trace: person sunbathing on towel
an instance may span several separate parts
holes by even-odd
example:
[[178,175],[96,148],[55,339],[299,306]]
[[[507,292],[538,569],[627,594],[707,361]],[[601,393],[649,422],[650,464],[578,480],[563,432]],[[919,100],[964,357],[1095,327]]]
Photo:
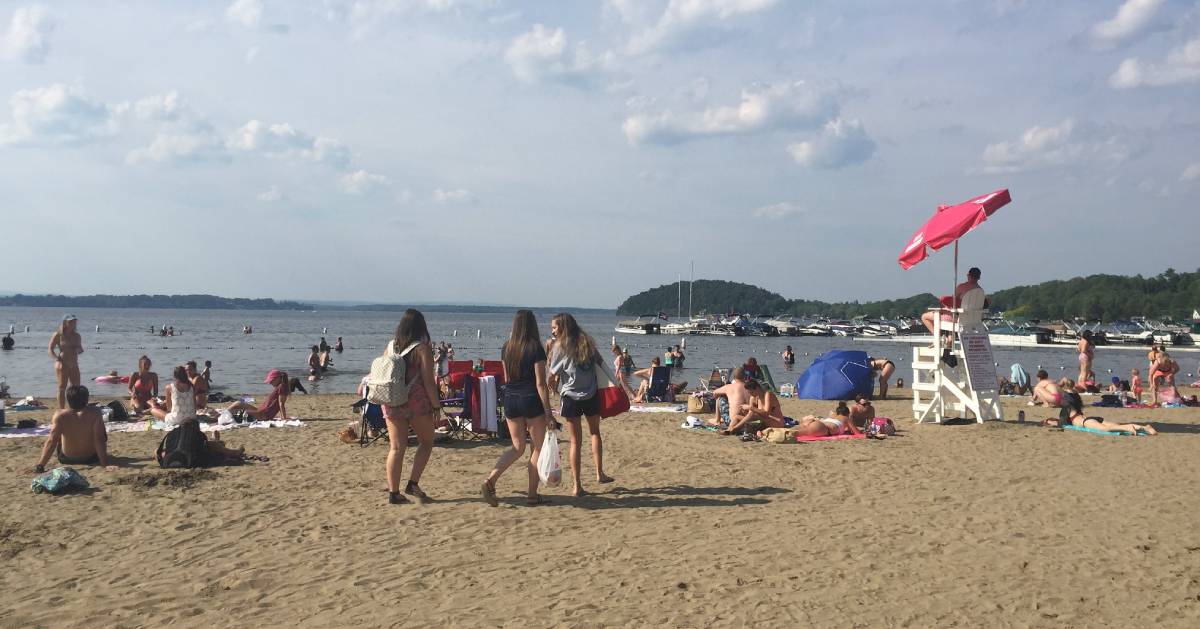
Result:
[[[732,370],[729,383],[720,387],[713,392],[715,411],[715,417],[707,423],[710,425],[719,426],[723,428],[744,422],[744,416],[746,412],[742,409],[749,401],[749,392],[746,386],[744,369],[739,367]],[[725,403],[723,409],[722,397]]]
[[1034,404],[1043,404],[1050,407],[1062,407],[1064,403],[1064,393],[1056,383],[1048,378],[1048,374],[1044,369],[1040,369],[1036,375],[1038,381],[1033,390],[1032,396]]
[[785,426],[784,418],[779,400],[774,394],[764,388],[755,380],[749,380],[744,384],[749,396],[748,403],[741,406],[740,418],[737,422],[731,423],[728,429],[720,433],[725,434],[733,434],[743,432],[747,430],[760,430],[768,427],[781,428]]
[[[1043,421],[1042,425],[1054,427],[1069,425],[1108,432],[1122,432],[1137,435],[1140,429],[1148,435],[1156,435],[1157,431],[1149,424],[1120,424],[1113,422],[1108,422],[1101,417],[1084,417],[1082,413],[1083,405],[1079,394],[1069,389],[1064,395],[1064,404],[1057,419],[1053,418],[1048,418]],[[1074,383],[1068,379],[1063,379],[1071,384],[1073,389]]]
[[270,420],[278,416],[285,421],[288,417],[286,413],[286,401],[290,391],[290,380],[286,372],[276,369],[271,369],[266,376],[265,383],[273,386],[272,390],[264,404],[258,408],[252,404],[242,401],[235,402],[226,409],[231,413],[242,411],[252,420]]
[[822,418],[807,416],[801,420],[796,429],[798,435],[821,436],[838,436],[844,434],[860,434],[861,432],[850,419],[850,410],[844,401],[839,403],[832,415]]

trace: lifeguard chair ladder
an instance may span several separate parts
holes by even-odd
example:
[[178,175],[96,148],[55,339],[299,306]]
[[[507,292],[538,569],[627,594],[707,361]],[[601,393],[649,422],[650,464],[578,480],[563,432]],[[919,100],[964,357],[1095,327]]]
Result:
[[[987,330],[982,323],[985,299],[984,290],[977,288],[963,294],[961,308],[934,308],[934,347],[917,347],[913,349],[913,411],[917,423],[929,422],[941,423],[948,417],[962,417],[969,412],[979,423],[992,419],[999,420],[1003,418],[998,396],[998,384]],[[953,367],[941,358],[946,354],[955,358]],[[950,312],[954,321],[943,322],[941,316]],[[951,333],[949,345],[944,343],[943,332]]]

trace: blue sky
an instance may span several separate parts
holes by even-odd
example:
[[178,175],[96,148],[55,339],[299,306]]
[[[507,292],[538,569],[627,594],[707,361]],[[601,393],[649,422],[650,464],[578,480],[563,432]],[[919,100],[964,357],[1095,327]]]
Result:
[[952,258],[945,250],[906,273],[894,261],[904,243],[937,206],[1007,186],[1015,200],[962,242],[961,264],[982,266],[984,287],[996,288],[1100,272],[1156,274],[1168,267],[1194,271],[1200,237],[1194,204],[1200,184],[1200,3],[1177,1],[926,0],[921,2],[696,0],[525,3],[500,0],[238,0],[234,2],[0,3],[0,213],[6,235],[2,289],[31,293],[185,293],[395,302],[472,302],[611,307],[636,291],[685,278],[694,259],[697,277],[751,282],[790,297],[832,300],[889,298],[949,290]]

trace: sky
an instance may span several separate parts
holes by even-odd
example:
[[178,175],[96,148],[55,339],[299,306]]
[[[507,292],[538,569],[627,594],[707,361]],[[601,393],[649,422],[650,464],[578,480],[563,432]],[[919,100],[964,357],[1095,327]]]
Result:
[[1196,199],[1200,189],[1200,2],[1167,0],[924,0],[920,1],[646,0],[515,2],[504,0],[238,0],[231,2],[0,2],[0,212],[4,292],[81,294],[206,293],[228,296],[408,303],[476,303],[612,307],[641,290],[694,277],[753,283],[793,299],[868,300],[950,292],[954,255],[947,248],[907,272],[895,262],[901,248],[937,207],[1008,187],[1014,201],[961,241],[960,265],[983,268],[983,286],[994,289],[1095,273],[1151,274],[1200,267]]

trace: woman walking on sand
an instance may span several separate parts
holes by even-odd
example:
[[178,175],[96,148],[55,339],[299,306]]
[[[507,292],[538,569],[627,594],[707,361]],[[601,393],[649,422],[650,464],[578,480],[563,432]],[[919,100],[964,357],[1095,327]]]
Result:
[[434,440],[435,418],[441,408],[434,368],[432,345],[425,319],[421,312],[411,308],[406,310],[385,353],[402,353],[405,366],[405,382],[408,387],[408,401],[398,406],[383,405],[382,411],[388,428],[390,446],[387,459],[386,470],[390,505],[410,502],[399,492],[403,461],[410,429],[417,435],[418,443],[409,480],[403,492],[414,497],[423,504],[433,500],[419,488],[419,481],[432,452]]
[[573,496],[585,495],[580,478],[580,443],[582,439],[581,418],[586,418],[591,439],[591,448],[596,471],[596,480],[600,483],[608,483],[614,480],[603,472],[603,445],[600,431],[599,398],[597,394],[596,370],[600,368],[603,360],[593,339],[581,329],[573,316],[568,313],[560,313],[553,318],[551,324],[552,341],[548,364],[552,381],[558,385],[562,405],[559,414],[568,422],[570,437],[570,458],[573,482]]
[[76,330],[77,320],[76,316],[72,314],[67,314],[63,318],[59,328],[52,336],[48,348],[49,355],[55,359],[55,371],[58,385],[57,392],[58,409],[62,410],[66,408],[65,392],[68,387],[80,385],[80,372],[78,360],[79,355],[84,351],[81,336]]
[[524,454],[526,445],[525,435],[528,428],[532,450],[527,469],[528,475],[527,505],[535,506],[543,502],[538,492],[539,478],[537,463],[547,427],[555,421],[550,408],[546,372],[546,353],[541,345],[536,319],[530,310],[523,309],[516,312],[510,336],[502,348],[502,358],[505,381],[503,404],[512,446],[503,453],[483,483],[482,496],[490,506],[497,506],[496,483],[501,475]]

